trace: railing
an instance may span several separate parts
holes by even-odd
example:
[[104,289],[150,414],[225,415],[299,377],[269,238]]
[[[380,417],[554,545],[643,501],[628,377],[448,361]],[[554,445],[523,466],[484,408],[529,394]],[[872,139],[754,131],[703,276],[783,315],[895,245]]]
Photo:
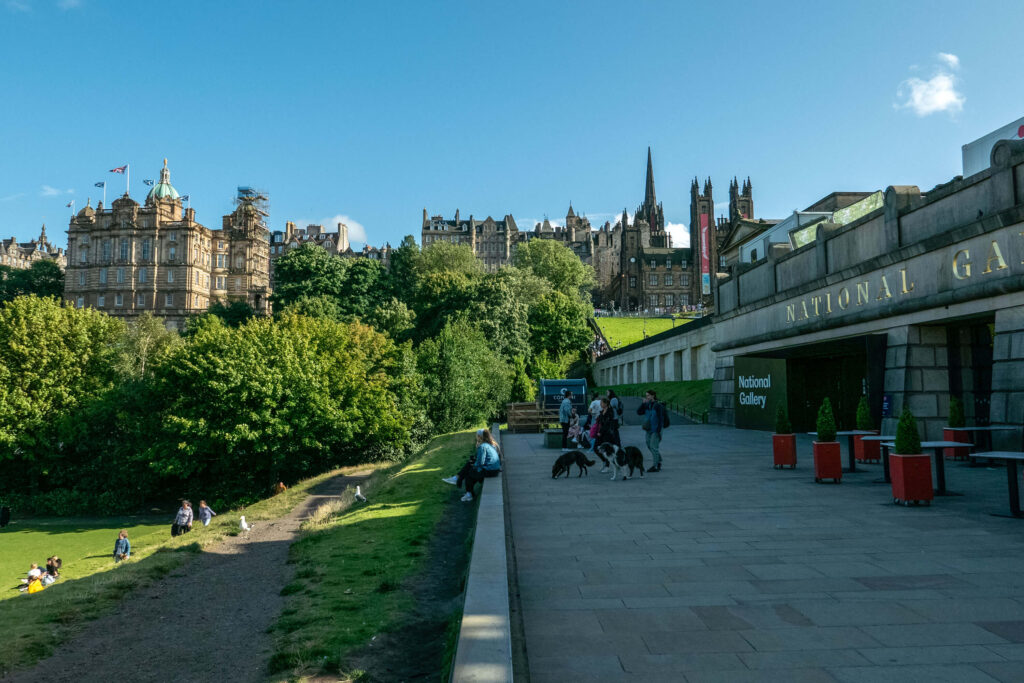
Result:
[[[672,401],[663,401],[664,405],[670,410],[697,424],[708,424],[709,411],[696,410]],[[627,390],[623,390],[615,389],[617,395],[638,398],[642,398],[643,394]]]

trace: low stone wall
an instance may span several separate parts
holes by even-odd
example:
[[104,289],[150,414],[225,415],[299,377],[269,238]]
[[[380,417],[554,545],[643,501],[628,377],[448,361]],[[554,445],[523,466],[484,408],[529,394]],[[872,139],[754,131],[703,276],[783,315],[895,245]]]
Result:
[[[464,608],[451,681],[457,683],[468,682],[509,683],[513,680],[512,663],[508,572],[506,550],[503,477],[485,479],[481,487],[478,515],[467,584]],[[494,424],[491,431],[501,443],[499,425]]]

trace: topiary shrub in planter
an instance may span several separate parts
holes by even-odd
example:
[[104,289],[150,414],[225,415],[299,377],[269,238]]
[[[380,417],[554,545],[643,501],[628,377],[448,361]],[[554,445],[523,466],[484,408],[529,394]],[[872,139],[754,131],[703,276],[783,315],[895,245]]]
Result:
[[[948,427],[943,429],[943,438],[947,441],[957,441],[969,443],[970,433],[965,431],[957,431],[956,428],[962,428],[966,426],[962,402],[954,396],[949,399],[949,410]],[[944,449],[944,457],[948,459],[965,460],[969,458],[969,447]]]
[[796,452],[795,435],[792,431],[792,427],[784,408],[780,406],[777,412],[775,430],[773,437],[773,467],[780,468],[787,466],[795,469],[796,463]]
[[904,407],[898,422],[894,452],[890,457],[890,468],[892,487],[893,502],[908,505],[912,502],[929,504],[934,497],[930,458],[921,452],[921,444],[915,418],[908,408]]
[[[863,435],[854,435],[854,451],[856,460],[864,462],[878,462],[880,458],[880,443],[876,441],[862,442]],[[869,403],[866,396],[861,396],[856,413],[856,430],[870,431],[874,434],[878,433],[871,418]]]
[[833,411],[828,397],[824,398],[817,417],[817,439],[813,444],[813,453],[815,472],[815,481],[820,483],[825,479],[831,479],[837,484],[841,482],[842,472],[840,445],[835,439],[837,430]]

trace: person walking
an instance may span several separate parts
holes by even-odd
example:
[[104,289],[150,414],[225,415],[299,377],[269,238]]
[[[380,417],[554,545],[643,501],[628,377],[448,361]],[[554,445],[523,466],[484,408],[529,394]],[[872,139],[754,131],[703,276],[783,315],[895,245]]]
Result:
[[611,443],[617,446],[621,446],[618,419],[615,415],[608,399],[605,398],[601,400],[602,409],[597,421],[598,428],[594,443],[594,448],[604,443]]
[[194,514],[189,500],[183,500],[181,506],[176,515],[175,520],[172,526],[172,538],[181,535],[191,530],[194,518]]
[[201,500],[199,503],[198,515],[204,526],[208,526],[213,516],[218,514],[209,507],[208,507],[205,500]]
[[500,458],[498,450],[498,445],[488,429],[477,430],[475,455],[473,461],[469,463],[460,471],[455,486],[465,484],[466,494],[461,498],[462,502],[470,502],[474,499],[473,491],[476,484],[486,478],[498,476],[501,470]]
[[657,400],[656,393],[653,389],[648,389],[640,406],[637,411],[638,415],[643,415],[642,427],[645,432],[646,444],[652,455],[653,464],[646,472],[661,472],[660,442],[662,430],[664,425],[664,406]]
[[572,393],[564,388],[561,391],[563,398],[560,405],[559,412],[559,419],[562,431],[562,451],[567,453],[568,449],[568,434],[571,422],[572,406]]
[[613,413],[620,424],[623,424],[622,416],[623,412],[623,405],[621,401],[617,396],[613,390],[609,389],[607,392],[607,397]]
[[115,543],[113,554],[115,563],[129,559],[131,551],[131,547],[127,532],[126,530],[121,530]]
[[588,419],[585,427],[589,428],[593,424],[595,423],[601,411],[601,400],[598,393],[594,392],[592,395],[592,400],[588,407]]

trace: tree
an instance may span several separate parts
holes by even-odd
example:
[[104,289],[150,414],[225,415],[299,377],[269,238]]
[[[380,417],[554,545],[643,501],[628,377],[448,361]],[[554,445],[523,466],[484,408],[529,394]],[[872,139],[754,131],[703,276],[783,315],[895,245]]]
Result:
[[177,333],[167,329],[161,320],[146,311],[127,324],[117,344],[118,359],[115,367],[125,378],[142,379],[152,374],[152,361],[161,354],[169,352],[182,343],[181,338]]
[[456,321],[446,325],[437,336],[422,342],[418,355],[418,366],[423,379],[427,397],[428,414],[436,430],[447,433],[479,424],[493,416],[508,399],[510,388],[510,373],[508,365],[490,346],[480,331],[464,321]]
[[421,255],[420,249],[413,236],[407,234],[399,246],[390,253],[389,264],[386,281],[390,295],[400,300],[407,300],[411,292],[415,291],[418,285],[417,280],[418,265]]
[[905,406],[900,416],[897,426],[894,453],[902,455],[913,455],[920,454],[922,450],[920,438],[917,426],[916,420],[909,408]]
[[341,308],[334,298],[324,295],[303,296],[287,305],[278,313],[279,317],[285,315],[304,315],[309,317],[329,319],[338,322],[347,322],[348,318],[342,312]]
[[344,272],[343,288],[344,294],[339,298],[338,303],[343,314],[366,318],[386,299],[386,284],[384,280],[385,271],[381,263],[377,260],[365,258],[353,258]]
[[405,341],[415,326],[416,317],[414,312],[406,306],[406,304],[392,297],[391,299],[377,306],[366,321],[379,331],[383,332],[396,341]]
[[591,300],[589,293],[596,283],[593,268],[585,263],[569,248],[553,240],[543,239],[534,239],[518,245],[515,250],[514,262],[516,266],[548,281],[554,289],[566,295],[587,301]]
[[526,402],[533,401],[535,397],[537,388],[533,381],[529,376],[525,360],[520,356],[513,358],[512,371],[512,377],[510,391],[510,402]]
[[829,397],[825,397],[821,404],[817,418],[817,442],[831,442],[835,441],[837,430],[832,407]]
[[874,425],[871,416],[869,403],[867,397],[862,395],[859,401],[856,413],[856,428],[859,430],[874,430]]
[[220,318],[227,324],[232,327],[237,327],[255,316],[255,312],[251,305],[245,301],[241,300],[234,300],[227,303],[216,301],[209,306],[208,311],[209,315],[214,315]]
[[64,286],[64,273],[56,263],[50,260],[35,261],[28,269],[16,269],[9,266],[0,266],[0,303],[12,300],[15,296],[32,295],[42,297],[54,297],[59,299],[63,296]]
[[554,354],[573,353],[577,354],[584,350],[593,339],[593,333],[587,323],[590,311],[588,306],[578,299],[553,289],[531,304],[529,314],[530,342],[534,353],[548,351]]
[[437,273],[457,273],[467,276],[477,275],[483,273],[483,266],[469,245],[439,241],[430,244],[423,248],[420,255],[415,264],[417,276],[421,276]]
[[305,244],[289,251],[275,260],[274,271],[275,276],[273,300],[275,309],[280,309],[304,297],[326,296],[340,301],[345,296],[347,260],[330,254],[322,248],[314,244]]

